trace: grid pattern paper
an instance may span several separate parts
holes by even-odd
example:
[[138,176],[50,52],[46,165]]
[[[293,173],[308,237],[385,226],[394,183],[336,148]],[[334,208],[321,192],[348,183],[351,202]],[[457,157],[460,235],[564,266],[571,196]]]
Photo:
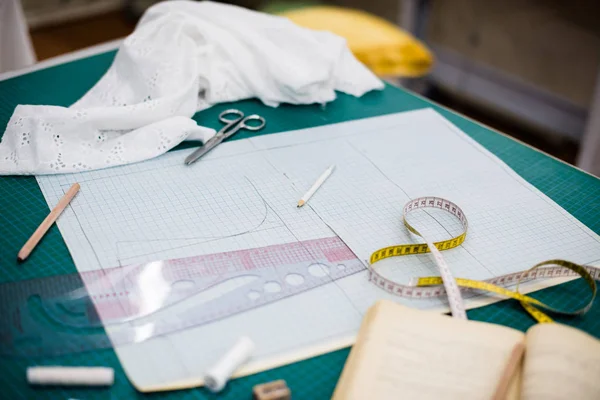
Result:
[[[483,279],[528,268],[541,260],[560,257],[581,263],[597,263],[600,258],[598,237],[488,152],[430,109],[245,140],[221,145],[193,168],[181,165],[187,152],[176,152],[148,162],[96,172],[38,178],[48,203],[53,205],[72,182],[79,181],[88,196],[78,196],[58,224],[80,271],[129,263],[241,249],[339,235],[361,259],[367,260],[371,252],[383,246],[414,241],[401,225],[401,207],[411,198],[428,195],[443,196],[462,206],[471,226],[463,247],[443,253],[455,276]],[[259,345],[254,364],[355,333],[364,311],[377,299],[389,296],[367,281],[365,273],[359,273],[330,284],[212,324],[191,329],[116,350],[131,379],[139,386],[163,384],[197,377],[240,333],[241,326]],[[414,276],[437,275],[435,266],[427,254],[381,261],[381,270],[394,280],[406,283]],[[432,240],[447,238],[457,227],[439,215],[415,212],[410,221]],[[329,164],[336,164],[336,171],[303,209],[296,209],[295,202]],[[400,299],[406,304],[423,308],[439,307],[445,302],[433,299],[416,301]],[[190,346],[198,349],[198,343],[205,343],[202,361],[191,355]],[[155,365],[175,366],[157,376]],[[100,198],[101,204],[89,205]]]

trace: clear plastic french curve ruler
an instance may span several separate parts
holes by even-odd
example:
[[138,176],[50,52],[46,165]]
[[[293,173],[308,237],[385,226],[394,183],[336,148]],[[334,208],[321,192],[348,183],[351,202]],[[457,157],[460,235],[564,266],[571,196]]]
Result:
[[[570,315],[580,315],[586,313],[592,305],[597,291],[595,280],[600,278],[600,269],[590,266],[584,266],[564,260],[551,260],[540,262],[527,271],[509,274],[482,281],[460,278],[454,279],[440,252],[458,247],[465,241],[468,225],[464,212],[455,204],[450,201],[436,197],[423,197],[412,200],[405,205],[403,211],[403,223],[410,232],[425,239],[425,243],[415,244],[403,244],[386,247],[376,251],[370,256],[369,279],[385,291],[404,297],[425,298],[447,296],[453,316],[466,319],[461,293],[458,287],[494,293],[504,297],[518,300],[528,313],[538,321],[544,323],[553,321],[540,308],[559,314]],[[564,277],[580,275],[590,287],[591,295],[589,302],[579,309],[572,311],[565,311],[550,306],[534,298],[520,293],[518,289],[520,283],[537,278],[547,278]],[[431,251],[440,270],[441,277],[424,277],[413,279],[410,285],[403,285],[386,278],[376,270],[374,264],[385,258],[427,253]],[[406,216],[412,211],[427,208],[436,208],[448,212],[459,220],[463,228],[461,234],[450,239],[433,243],[424,238],[416,229],[407,222]],[[516,290],[510,290],[501,286],[516,284]]]
[[[25,356],[30,357],[71,353],[116,346],[140,341],[138,328],[150,321],[153,326],[152,334],[144,336],[143,340],[211,322],[273,302],[365,270],[365,266],[338,237],[332,237],[170,260],[24,281],[0,284],[0,356]],[[196,302],[197,297],[213,293],[197,307],[177,307]],[[110,340],[103,327],[111,329]]]

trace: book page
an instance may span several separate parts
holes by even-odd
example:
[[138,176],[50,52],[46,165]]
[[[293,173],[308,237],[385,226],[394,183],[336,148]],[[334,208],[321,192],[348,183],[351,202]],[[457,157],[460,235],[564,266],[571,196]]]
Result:
[[429,399],[491,399],[514,348],[523,342],[525,336],[516,330],[496,325],[472,321],[467,322],[442,315],[412,309],[387,301],[381,301],[376,305],[377,309],[368,329],[362,329],[350,356],[349,361],[334,395],[334,400],[375,398],[382,399],[412,398]]
[[522,400],[553,399],[600,399],[600,345],[600,341],[580,330],[559,324],[544,324],[535,326],[527,332],[527,354],[525,360],[522,389]]

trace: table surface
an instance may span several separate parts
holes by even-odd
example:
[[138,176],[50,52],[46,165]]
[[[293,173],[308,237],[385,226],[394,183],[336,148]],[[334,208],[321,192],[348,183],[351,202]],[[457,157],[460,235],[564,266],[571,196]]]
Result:
[[[234,106],[248,113],[259,113],[268,120],[267,127],[260,133],[241,132],[236,139],[339,122],[391,113],[432,107],[505,162],[518,173],[594,231],[600,234],[600,180],[474,122],[403,90],[388,85],[383,91],[370,93],[359,99],[340,94],[337,100],[327,105],[266,107],[256,100],[237,102]],[[252,385],[278,379],[285,379],[292,390],[294,399],[319,399],[331,396],[349,351],[344,349],[233,381],[217,396],[202,388],[155,394],[139,394],[128,381],[112,348],[57,357],[28,359],[4,357],[0,359],[0,390],[2,398],[76,398],[80,399],[153,397],[209,399],[213,398],[234,399],[250,398]],[[34,177],[0,177],[0,283],[77,272],[57,226],[52,228],[25,264],[17,265],[15,255],[49,210]],[[114,58],[114,50],[0,81],[0,132],[3,132],[16,104],[46,104],[68,106],[84,94],[104,73]],[[116,373],[114,387],[103,389],[33,388],[26,384],[25,370],[28,365],[98,365],[114,367]],[[470,319],[494,322],[525,331],[534,323],[515,301],[505,301],[467,312]],[[582,296],[587,295],[586,286],[580,279],[537,292],[534,296],[550,303],[565,306],[580,304]],[[556,319],[561,322],[578,327],[596,336],[600,336],[600,307],[597,302],[585,317]],[[218,128],[218,113],[233,105],[222,104],[197,114],[194,118],[203,125]]]

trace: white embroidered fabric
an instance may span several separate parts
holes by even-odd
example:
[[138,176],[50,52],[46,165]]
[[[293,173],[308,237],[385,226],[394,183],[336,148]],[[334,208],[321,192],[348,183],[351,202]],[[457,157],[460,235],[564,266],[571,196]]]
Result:
[[214,136],[214,130],[199,126],[190,118],[198,111],[219,103],[257,97],[266,105],[275,107],[281,103],[304,104],[329,102],[336,98],[335,89],[358,97],[371,90],[383,88],[383,83],[355,58],[347,47],[344,39],[330,33],[304,29],[283,18],[256,12],[234,6],[209,2],[171,1],[158,4],[147,10],[133,33],[124,40],[109,70],[83,97],[70,107],[21,105],[16,107],[0,143],[0,174],[54,174],[96,169],[141,161],[164,153],[184,140],[199,140],[204,142]]

